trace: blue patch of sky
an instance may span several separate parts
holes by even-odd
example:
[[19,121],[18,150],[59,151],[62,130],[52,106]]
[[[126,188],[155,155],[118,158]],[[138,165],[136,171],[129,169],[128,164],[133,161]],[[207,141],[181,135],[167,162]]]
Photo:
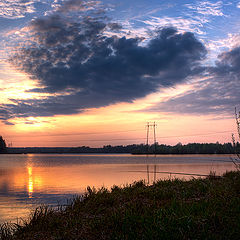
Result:
[[[165,25],[171,25],[171,21],[167,24],[168,19],[172,19],[172,26],[178,19],[187,20],[189,25],[187,26],[188,30],[194,32],[197,37],[205,42],[218,40],[220,39],[227,38],[229,32],[234,34],[239,33],[239,24],[240,8],[236,7],[239,5],[240,1],[236,0],[232,1],[189,1],[167,0],[123,0],[119,1],[113,0],[103,0],[102,3],[107,9],[107,15],[114,21],[118,21],[124,23],[130,23],[132,28],[147,28],[151,26],[143,21],[153,21],[153,18],[159,19],[159,25],[155,25],[161,27]],[[0,32],[5,32],[14,28],[21,28],[25,26],[34,18],[42,16],[48,11],[52,10],[52,5],[55,0],[45,0],[41,1],[36,1],[34,4],[35,11],[32,13],[26,13],[23,18],[11,19],[0,17]],[[219,16],[212,14],[204,14],[204,3],[209,6],[217,4],[216,8],[219,12]],[[199,7],[201,7],[200,12],[202,9],[202,13],[199,12]],[[65,1],[59,1],[59,3],[63,3]]]
[[[113,19],[128,20],[133,21],[133,23],[137,25],[138,20],[148,20],[152,17],[160,17],[179,18],[191,20],[196,20],[200,21],[205,19],[209,22],[203,23],[202,30],[210,35],[217,36],[222,34],[234,27],[235,22],[239,19],[239,15],[240,9],[236,6],[240,1],[231,1],[233,2],[225,1],[222,2],[218,1],[213,1],[209,2],[205,1],[207,3],[211,6],[211,5],[218,3],[219,16],[213,14],[201,13],[198,12],[198,7],[203,1],[160,1],[156,0],[148,1],[143,0],[135,1],[125,1],[117,2],[106,0],[103,3],[112,5],[114,10],[108,13]],[[188,4],[197,7],[194,9],[188,8]],[[221,12],[223,14],[221,17]]]
[[26,19],[23,18],[19,19],[9,19],[2,17],[0,17],[0,32],[3,32],[7,30],[11,30],[13,28],[18,27],[24,24],[25,26],[26,22]]
[[[152,0],[124,0],[120,1],[110,0],[102,0],[103,4],[108,7],[109,11],[107,13],[113,20],[122,21],[129,21],[135,27],[147,27],[141,20],[151,20],[152,17],[162,18],[166,17],[175,19],[180,18],[190,20],[200,21],[199,22],[205,18],[209,21],[203,24],[202,26],[198,25],[202,32],[207,34],[205,38],[211,37],[212,38],[216,37],[218,38],[227,33],[232,31],[234,32],[238,32],[237,24],[236,23],[239,19],[240,8],[236,8],[240,1],[223,1],[222,4],[217,1],[211,1],[210,4],[218,3],[223,7],[218,10],[223,11],[224,16],[209,16],[198,13],[196,7],[194,10],[187,7],[189,5],[197,7],[200,4],[208,1],[184,1],[170,0],[166,1]],[[21,27],[29,22],[34,17],[43,16],[47,11],[51,10],[51,5],[54,0],[44,0],[46,1],[35,2],[34,5],[36,11],[33,13],[27,13],[24,18],[14,19],[6,19],[0,18],[0,30],[18,26]]]

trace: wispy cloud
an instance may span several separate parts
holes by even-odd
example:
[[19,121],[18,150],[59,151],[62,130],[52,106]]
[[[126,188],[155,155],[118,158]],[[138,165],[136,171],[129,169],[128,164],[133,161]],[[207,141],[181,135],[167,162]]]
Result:
[[224,16],[224,14],[222,10],[223,3],[224,2],[220,1],[214,3],[209,1],[201,1],[196,4],[185,4],[185,6],[193,11],[194,11],[199,14],[203,15],[220,16]]
[[146,110],[152,112],[166,112],[176,114],[183,114],[204,115],[208,114],[227,115],[232,115],[235,106],[239,106],[238,87],[238,82],[236,81],[224,80],[223,78],[219,79],[214,78],[210,78],[204,82],[199,83],[194,85],[192,90],[190,90],[184,93],[171,98],[163,102],[160,102],[154,106]]
[[219,39],[213,40],[209,39],[206,43],[205,45],[209,51],[208,58],[213,64],[215,60],[216,60],[219,54],[224,51],[228,51],[232,49],[240,46],[240,34],[235,34],[229,33],[226,38]]
[[195,19],[179,17],[168,17],[164,16],[162,17],[152,17],[148,20],[143,20],[142,22],[148,25],[153,27],[153,29],[166,26],[173,26],[177,28],[180,32],[184,32],[189,31],[199,34],[205,34],[205,33],[202,29],[204,23],[208,22],[208,20],[206,19],[200,19],[195,18]]
[[235,34],[229,33],[226,38],[223,38],[223,39],[208,41],[211,43],[213,43],[212,50],[214,50],[214,48],[229,50],[237,47],[240,45],[240,34]]
[[0,17],[12,19],[23,18],[28,13],[34,13],[35,11],[34,3],[41,1],[39,0],[1,0],[0,3]]
[[100,5],[101,2],[99,1],[92,1],[74,0],[64,1],[61,5],[58,5],[56,9],[57,12],[61,12],[63,13],[75,11],[79,13],[80,12],[82,11],[93,10]]

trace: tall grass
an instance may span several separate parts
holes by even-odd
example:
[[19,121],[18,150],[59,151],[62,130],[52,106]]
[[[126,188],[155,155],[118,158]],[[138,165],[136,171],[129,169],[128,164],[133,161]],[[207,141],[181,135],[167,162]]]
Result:
[[101,239],[173,239],[239,239],[240,233],[240,172],[229,172],[221,177],[217,177],[212,175],[204,179],[194,179],[187,181],[177,179],[160,181],[148,186],[143,180],[124,187],[113,186],[111,190],[103,188],[99,190],[88,188],[85,194],[74,198],[70,201],[68,206],[55,209],[44,206],[37,208],[31,215],[28,221],[22,223],[22,225],[2,225],[0,229],[0,239],[16,240],[42,240],[46,239],[51,240],[76,240],[88,239],[86,240]]

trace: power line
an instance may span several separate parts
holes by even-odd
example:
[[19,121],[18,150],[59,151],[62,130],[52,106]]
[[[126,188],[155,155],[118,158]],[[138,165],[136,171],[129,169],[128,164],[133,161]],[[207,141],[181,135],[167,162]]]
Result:
[[[129,139],[93,139],[85,140],[87,139],[81,140],[47,140],[45,141],[44,139],[44,142],[87,142],[91,141],[93,142],[104,141],[108,142],[106,141],[123,141],[121,140],[127,141],[142,140],[140,139],[144,140],[147,138],[139,138],[131,139],[127,138]],[[23,142],[30,142],[28,141],[20,141]],[[33,142],[40,142],[38,141],[30,141]]]
[[[85,140],[87,139],[81,140],[45,140],[45,142],[84,142],[90,142],[113,141],[133,141],[140,140],[144,140],[148,139],[143,137],[141,138],[120,138],[102,139],[91,139]],[[200,136],[205,136],[218,134],[227,133],[231,133],[236,131],[220,131],[218,132],[214,132],[202,134],[194,134],[184,135],[180,135],[164,136],[158,137],[158,139],[167,138],[179,138],[183,137]],[[117,131],[113,132],[107,132],[110,133],[114,133],[129,132],[127,131]],[[60,134],[55,136],[71,136],[71,134],[67,135],[63,135]],[[21,142],[29,142],[29,140],[27,141],[22,141],[21,139]],[[32,141],[31,139],[31,142],[40,142],[38,141]],[[39,137],[39,136],[32,136],[30,137]],[[131,131],[138,131],[136,130],[128,130]],[[45,136],[49,136],[50,138],[50,134]],[[75,135],[80,135],[81,134],[77,134]],[[44,136],[45,135],[40,135],[40,136]],[[73,134],[74,137],[75,134]]]
[[[129,130],[117,131],[101,132],[90,132],[88,133],[84,132],[76,133],[64,133],[60,134],[62,133],[56,134],[44,134],[40,135],[36,133],[37,134],[30,137],[44,137],[49,136],[47,137],[62,136],[71,136],[86,135],[90,135],[107,134],[117,133],[132,132],[141,131],[144,129],[136,129],[134,130]],[[12,138],[19,138],[23,136],[16,136],[12,135],[11,137],[11,135],[7,137]]]
[[[174,172],[164,172],[160,171],[152,172],[154,171],[149,171],[149,173],[158,173],[169,174],[184,175],[197,176],[201,176],[208,177],[209,175],[210,174],[206,174],[190,173]],[[144,173],[147,171],[141,170],[143,171],[139,170],[141,171],[123,171],[126,172],[140,172]],[[217,177],[221,177],[219,176],[214,176]]]
[[217,134],[224,133],[231,133],[236,131],[234,130],[232,131],[226,131],[214,132],[202,134],[198,134],[184,135],[167,136],[159,137],[157,138],[168,138],[177,137],[181,137],[196,136],[204,136]]

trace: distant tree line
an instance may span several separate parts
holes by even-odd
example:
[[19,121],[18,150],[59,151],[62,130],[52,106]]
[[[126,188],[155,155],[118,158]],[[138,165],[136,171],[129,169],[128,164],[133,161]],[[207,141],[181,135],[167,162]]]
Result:
[[160,154],[233,154],[237,151],[238,152],[240,152],[240,145],[238,142],[235,149],[232,143],[227,143],[221,144],[217,142],[218,143],[191,143],[184,145],[180,143],[177,144],[173,146],[163,144],[159,145],[159,144],[149,146],[145,145],[140,146],[133,151],[132,153],[139,154],[146,153],[155,154],[153,153]]
[[0,153],[6,153],[7,149],[6,147],[6,143],[2,136],[0,136]]
[[[236,144],[236,148],[230,143],[221,144],[217,142],[218,143],[191,143],[184,145],[179,143],[173,146],[169,145],[161,144],[148,145],[144,144],[135,144],[123,146],[123,145],[116,146],[108,145],[104,146],[101,148],[92,148],[87,146],[75,147],[37,147],[15,148],[8,148],[8,153],[121,153],[144,154],[148,154],[146,153],[153,154],[234,154],[236,151],[240,153],[240,144],[238,143]],[[7,146],[3,144],[3,148]]]

